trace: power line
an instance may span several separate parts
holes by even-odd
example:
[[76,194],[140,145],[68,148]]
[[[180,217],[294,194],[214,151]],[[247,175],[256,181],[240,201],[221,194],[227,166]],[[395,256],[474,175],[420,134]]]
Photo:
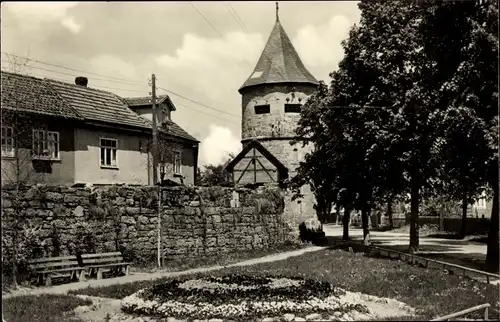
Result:
[[[73,76],[79,76],[74,74],[62,72],[63,71],[58,71],[50,69],[48,69],[36,66],[30,66],[28,65],[27,67],[36,69],[49,72],[56,73],[64,75]],[[92,78],[92,80],[103,81],[110,82],[116,84],[122,84],[124,83],[114,81],[97,78]],[[25,64],[10,62],[11,61],[2,60],[1,59],[2,62],[15,65],[23,65]],[[126,84],[129,85],[138,86],[140,85],[130,84]],[[142,86],[146,86],[148,85],[142,84]]]
[[[142,85],[143,86],[148,86],[139,82],[111,76],[104,75],[86,71],[81,70],[68,67],[49,63],[29,58],[25,57],[23,57],[13,54],[4,52],[0,52],[5,55],[10,56],[35,62],[41,64],[53,67],[60,68],[73,71],[97,76],[101,77],[108,78],[120,81],[128,83],[129,85],[138,84]],[[102,80],[105,81],[109,81],[107,80]]]
[[[50,78],[49,78],[45,75],[28,72],[24,73],[29,76],[32,76],[41,78],[51,79],[67,83],[69,81],[66,79],[64,79],[51,76]],[[128,92],[138,92],[143,93],[145,92],[140,90],[126,89],[113,87],[109,87],[100,85],[95,88],[97,89],[103,88],[105,89],[118,90]],[[67,75],[74,76],[74,75],[67,74]],[[22,73],[16,72],[14,72],[20,74]],[[31,65],[30,68],[32,67]]]
[[245,29],[246,29],[245,25],[243,21],[234,8],[230,3],[227,3],[227,4],[232,11],[236,16],[239,21],[240,21],[244,28]]
[[203,106],[207,108],[221,113],[226,114],[231,116],[240,118],[240,116],[235,114],[234,114],[215,108],[200,102],[195,101],[182,95],[178,94],[174,92],[161,87],[156,86],[158,87],[157,88],[184,99],[199,105]]
[[[230,122],[234,122],[236,121],[224,118],[214,115],[208,113],[192,107],[188,107],[182,104],[177,103],[174,105],[186,108],[186,110],[192,110],[210,117],[218,119],[223,121]],[[97,89],[120,90],[120,91],[129,92],[146,93],[140,90],[126,89],[113,87],[101,86],[101,85],[97,87]],[[39,74],[31,72],[26,72],[26,75],[31,76],[42,78],[47,78],[46,75]],[[51,76],[50,79],[51,79],[63,82],[68,82],[68,80],[66,79]],[[173,94],[188,100],[194,103],[201,104],[197,102],[186,98],[170,91]],[[157,86],[157,88],[166,91],[166,90]],[[219,110],[218,110],[218,112],[224,112]],[[65,75],[71,75],[67,74]]]
[[[245,24],[232,5],[228,3],[228,4],[222,1],[222,2],[226,7],[227,8],[229,13],[245,32],[249,33],[248,29],[247,29]],[[271,68],[275,70],[279,75],[280,77],[285,78],[283,74],[274,66],[271,60],[268,55],[264,52],[263,53],[263,58],[267,60],[269,63]]]
[[[212,110],[234,117],[240,118],[239,115],[234,114],[215,108],[203,103],[196,101],[185,96],[166,89],[157,86],[156,88],[163,90],[174,95],[182,98],[191,102]],[[92,73],[85,71],[71,68],[59,65],[46,63],[36,60],[2,52],[4,54],[23,59],[30,61],[33,61],[50,66],[55,66],[66,69],[72,71],[76,71],[88,74],[100,75],[101,74]],[[80,75],[49,69],[44,68],[37,66],[30,66],[28,67],[44,71],[70,76],[78,76]],[[143,93],[145,92],[140,90],[126,89],[113,87],[101,86],[97,86],[100,88],[133,92],[138,92]],[[12,61],[1,60],[3,62],[14,65],[25,65],[21,63],[10,62]],[[121,82],[115,82],[115,81],[93,78],[93,80],[100,80],[118,84]],[[148,85],[142,84],[138,82],[134,82],[142,86],[149,87]],[[62,81],[67,82],[67,80],[56,79]],[[37,75],[39,77],[45,77],[47,76]],[[55,79],[57,78],[51,77]],[[128,82],[132,83],[132,81]],[[126,84],[131,85],[133,84]]]
[[209,20],[204,14],[200,12],[196,6],[190,1],[189,2],[191,5],[205,21],[213,28],[215,32],[217,32],[223,39],[224,37],[217,29]]
[[210,114],[200,110],[196,109],[192,107],[184,106],[186,105],[176,103],[175,105],[186,109],[187,110],[193,110],[197,112],[213,118],[228,122],[234,124],[236,124],[236,121],[225,118],[222,118],[218,116]]

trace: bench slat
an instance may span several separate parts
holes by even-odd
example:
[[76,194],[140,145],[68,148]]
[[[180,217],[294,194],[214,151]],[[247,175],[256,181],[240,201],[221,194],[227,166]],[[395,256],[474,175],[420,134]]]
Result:
[[84,259],[83,262],[84,265],[92,264],[97,263],[114,262],[118,262],[123,261],[123,257],[117,257],[113,258],[104,258],[88,259]]
[[39,271],[35,273],[37,274],[46,274],[58,272],[63,272],[78,271],[86,269],[83,267],[72,267],[74,268],[70,268],[52,269],[53,270]]
[[54,267],[69,266],[78,266],[78,261],[74,260],[75,261],[71,261],[56,263],[58,262],[54,263],[39,264],[31,265],[34,269],[41,269]]
[[42,258],[30,260],[27,262],[30,264],[43,263],[59,261],[75,260],[77,258],[74,256],[62,256],[60,257],[52,257]]
[[124,266],[131,265],[134,263],[128,262],[122,262],[118,263],[112,263],[106,264],[94,265],[90,265],[86,267],[88,268],[101,268],[105,267],[120,266]]
[[87,254],[83,254],[80,256],[84,259],[93,258],[110,257],[122,256],[121,252],[110,252],[108,253]]

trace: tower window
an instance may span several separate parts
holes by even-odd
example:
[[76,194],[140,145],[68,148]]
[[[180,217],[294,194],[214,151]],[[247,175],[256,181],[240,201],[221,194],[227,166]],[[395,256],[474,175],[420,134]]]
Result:
[[264,105],[257,105],[253,108],[255,108],[255,113],[258,114],[265,114],[270,113],[270,105],[268,104]]
[[301,109],[301,104],[285,104],[285,113],[300,113]]

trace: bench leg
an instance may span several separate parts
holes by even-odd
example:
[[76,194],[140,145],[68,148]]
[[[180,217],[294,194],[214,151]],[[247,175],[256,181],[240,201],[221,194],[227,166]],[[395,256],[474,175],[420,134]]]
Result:
[[125,270],[125,274],[126,276],[130,275],[130,266],[128,265],[126,265]]
[[86,280],[85,274],[85,270],[81,270],[79,273],[79,278],[78,276],[79,282],[82,282]]
[[97,280],[102,279],[102,270],[103,269],[99,268],[97,270],[97,279],[99,279]]
[[47,275],[45,279],[45,286],[50,287],[52,284],[51,280],[51,276],[49,275]]
[[44,283],[43,278],[43,274],[38,274],[37,280],[37,284],[39,285],[43,285]]

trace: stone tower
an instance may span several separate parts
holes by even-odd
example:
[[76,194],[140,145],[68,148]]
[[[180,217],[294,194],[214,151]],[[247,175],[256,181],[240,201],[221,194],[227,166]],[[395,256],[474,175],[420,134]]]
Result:
[[[258,141],[288,168],[290,178],[294,175],[299,164],[309,147],[302,148],[300,144],[293,146],[289,142],[296,137],[295,131],[300,115],[300,109],[310,95],[317,91],[318,82],[315,78],[305,67],[280,22],[278,12],[278,5],[276,2],[276,21],[263,51],[252,73],[238,91],[242,96],[242,141],[243,147],[252,140]],[[313,209],[314,199],[309,188],[305,186],[303,190],[305,197],[301,202],[291,202],[288,198],[286,210],[297,224],[316,215]]]

